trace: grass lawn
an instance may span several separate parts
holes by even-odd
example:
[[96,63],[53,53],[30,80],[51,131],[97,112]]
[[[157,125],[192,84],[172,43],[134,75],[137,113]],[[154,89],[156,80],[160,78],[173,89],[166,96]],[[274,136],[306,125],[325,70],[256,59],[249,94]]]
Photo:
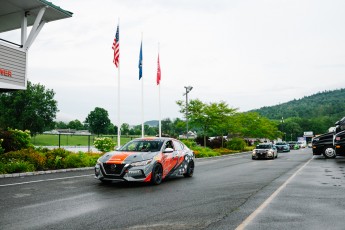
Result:
[[[88,144],[90,139],[90,146],[93,146],[94,139],[98,137],[96,136],[92,136],[64,135],[60,135],[60,146],[88,146]],[[59,146],[59,135],[45,134],[40,134],[42,135],[37,135],[31,138],[31,141],[33,145],[38,146]],[[122,146],[124,144],[133,139],[137,137],[133,137],[121,136],[120,142]],[[101,136],[104,137],[108,137],[112,138],[115,143],[117,144],[117,136]]]

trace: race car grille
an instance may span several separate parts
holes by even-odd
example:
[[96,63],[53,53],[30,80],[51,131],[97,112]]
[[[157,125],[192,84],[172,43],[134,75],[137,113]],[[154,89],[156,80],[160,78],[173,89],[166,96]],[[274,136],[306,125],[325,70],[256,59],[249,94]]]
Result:
[[111,164],[103,163],[103,167],[105,171],[106,174],[117,175],[121,174],[122,171],[124,166],[126,165],[122,164]]
[[265,152],[259,152],[256,154],[258,158],[266,158],[267,157],[267,153]]

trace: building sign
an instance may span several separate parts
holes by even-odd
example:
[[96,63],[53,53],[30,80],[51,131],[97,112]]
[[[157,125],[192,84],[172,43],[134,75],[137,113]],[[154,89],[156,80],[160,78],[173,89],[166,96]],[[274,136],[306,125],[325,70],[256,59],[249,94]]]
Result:
[[304,137],[313,137],[313,131],[305,131],[304,133]]
[[6,44],[0,43],[0,90],[17,89],[26,89],[26,68],[27,56],[26,52],[18,48],[10,46]]

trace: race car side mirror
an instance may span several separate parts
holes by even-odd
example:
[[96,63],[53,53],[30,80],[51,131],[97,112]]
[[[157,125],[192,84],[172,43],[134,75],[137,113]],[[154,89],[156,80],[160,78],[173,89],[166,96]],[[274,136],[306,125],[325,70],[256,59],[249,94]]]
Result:
[[165,153],[172,153],[174,150],[171,148],[167,148],[162,152]]

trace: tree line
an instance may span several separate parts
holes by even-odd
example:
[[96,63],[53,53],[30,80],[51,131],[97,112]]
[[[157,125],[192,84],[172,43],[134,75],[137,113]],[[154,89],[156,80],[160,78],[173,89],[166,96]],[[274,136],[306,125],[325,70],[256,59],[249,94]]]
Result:
[[345,95],[345,89],[338,89],[336,90],[332,90],[319,92],[310,96],[306,96],[297,100],[295,99],[291,101],[277,105],[268,107],[263,107],[259,109],[253,110],[250,112],[256,112],[263,116],[275,121],[279,126],[279,130],[283,133],[286,140],[295,140],[297,137],[302,136],[304,131],[313,131],[314,135],[326,133],[330,127],[334,127],[335,122],[345,116],[345,105],[344,101]]
[[[275,139],[280,137],[286,140],[295,140],[306,131],[312,131],[316,134],[325,132],[338,120],[343,116],[342,112],[345,108],[345,104],[341,103],[345,95],[345,89],[331,91],[327,91],[279,105],[246,112],[238,112],[238,109],[229,107],[225,101],[206,103],[197,99],[189,101],[188,108],[188,115],[185,102],[181,101],[176,102],[184,119],[177,118],[172,120],[168,117],[161,121],[163,134],[175,137],[186,132],[186,123],[187,119],[190,129],[203,138],[205,144],[207,138],[213,136],[246,137]],[[42,84],[33,84],[28,81],[27,90],[0,93],[0,129],[13,128],[11,129],[30,130],[32,136],[53,129],[65,129],[88,130],[95,134],[117,134],[117,126],[111,123],[108,113],[105,109],[97,107],[87,115],[84,121],[75,120],[65,123],[61,121],[55,122],[57,111],[58,113],[57,102],[54,98],[55,94],[53,90],[47,89]],[[141,125],[131,126],[125,123],[121,125],[121,135],[141,135]],[[145,135],[154,136],[158,134],[158,127],[144,125]],[[305,111],[309,111],[308,117]]]

